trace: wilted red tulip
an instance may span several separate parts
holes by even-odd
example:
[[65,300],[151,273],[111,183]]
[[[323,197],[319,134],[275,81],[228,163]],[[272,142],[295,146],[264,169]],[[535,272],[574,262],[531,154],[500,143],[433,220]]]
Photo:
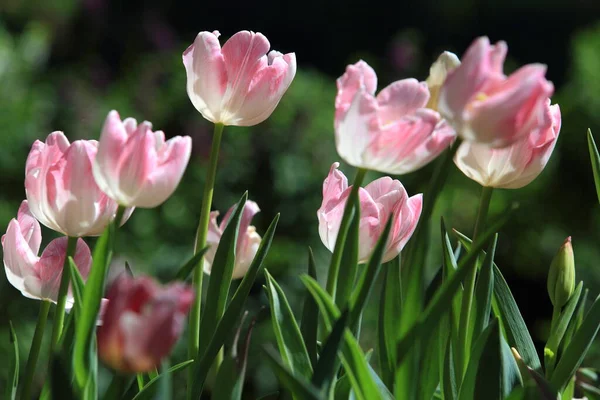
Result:
[[507,147],[501,148],[495,148],[479,143],[465,141],[460,146],[455,155],[454,161],[457,166],[466,176],[484,186],[498,188],[518,189],[532,182],[544,169],[552,153],[559,135],[561,124],[561,115],[558,104],[550,106],[550,100],[547,100],[544,116],[544,123],[532,131],[528,135]]
[[508,77],[503,74],[503,65],[507,50],[506,43],[500,42],[491,46],[487,37],[482,37],[475,40],[463,56],[461,65],[449,73],[441,90],[438,106],[439,111],[454,127],[459,135],[466,140],[489,145],[495,147],[504,147],[540,128],[546,121],[544,114],[547,100],[552,94],[554,89],[553,84],[545,79],[546,66],[539,64],[525,65]]
[[[41,256],[38,256],[41,243],[41,228],[39,223],[31,214],[26,199],[19,208],[17,218],[10,221],[5,235],[2,236],[3,259],[7,280],[26,297],[36,299],[52,301],[56,303],[66,254],[68,238],[64,237],[52,240],[44,250]],[[89,247],[82,239],[78,239],[75,253],[73,258],[83,279],[87,279],[90,269],[92,260]],[[73,297],[68,293],[66,307],[70,308],[73,304]]]
[[[261,239],[254,226],[250,225],[251,220],[260,210],[257,204],[253,201],[247,200],[243,208],[236,247],[236,255],[235,264],[232,276],[233,279],[239,279],[243,277],[249,268],[260,245]],[[223,218],[220,224],[217,224],[218,211],[211,212],[209,228],[207,238],[207,243],[210,247],[205,256],[204,270],[206,274],[210,274],[211,269],[221,236],[232,214],[233,207],[231,207]]]
[[174,192],[182,177],[190,157],[192,144],[189,136],[177,136],[165,141],[165,137],[162,131],[153,132],[151,123],[146,121],[138,125],[136,119],[128,118],[122,122],[117,111],[111,111],[107,117],[102,132],[93,166],[93,174],[99,187],[112,199],[122,206],[133,207],[151,208],[160,205]]
[[[360,213],[359,240],[359,263],[367,262],[389,218],[392,214],[394,219],[383,258],[383,262],[387,262],[397,256],[413,234],[419,219],[422,208],[422,193],[409,198],[401,182],[385,176],[372,182],[363,188],[359,188]],[[317,212],[319,223],[319,232],[322,242],[330,251],[334,250],[337,237],[346,202],[352,187],[348,185],[346,176],[338,168],[340,163],[333,163],[329,173],[323,184],[323,201],[321,207]]]
[[342,159],[352,166],[393,174],[402,174],[411,172],[420,168],[432,160],[448,147],[455,137],[454,131],[440,116],[435,110],[426,107],[430,96],[427,84],[413,79],[406,79],[394,82],[385,88],[376,96],[377,77],[372,68],[364,61],[360,61],[347,67],[345,74],[337,80],[338,93],[335,102],[335,119],[336,145],[338,153]]
[[[117,212],[117,203],[109,198],[97,185],[92,172],[92,163],[97,151],[98,142],[93,140],[77,140],[71,144],[62,132],[53,132],[47,137],[46,142],[36,141],[33,145],[26,162],[25,190],[31,214],[40,222],[50,228],[71,237],[92,236],[100,235]],[[123,224],[131,213],[126,213]]]
[[116,370],[126,373],[137,373],[150,371],[160,363],[163,358],[167,356],[178,339],[184,327],[186,316],[194,297],[194,290],[187,285],[176,283],[161,287],[149,277],[132,278],[122,273],[110,287],[106,295],[108,302],[103,318],[103,323],[98,329],[97,338],[99,355],[103,362]]
[[269,52],[270,44],[264,34],[247,31],[242,31],[235,34],[221,47],[218,38],[220,34],[216,32],[200,32],[193,43],[183,54],[183,61],[187,75],[187,90],[190,100],[203,117],[214,123],[221,123],[225,125],[244,126],[256,125],[269,117],[294,78],[296,71],[296,59],[294,53],[282,54],[274,50]]

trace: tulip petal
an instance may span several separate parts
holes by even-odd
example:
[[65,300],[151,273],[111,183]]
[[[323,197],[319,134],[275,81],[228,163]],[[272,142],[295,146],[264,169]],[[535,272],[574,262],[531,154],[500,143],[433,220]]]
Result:
[[398,206],[398,208],[395,212],[394,220],[392,230],[386,252],[383,258],[383,262],[389,261],[396,257],[402,250],[408,241],[412,236],[417,226],[422,210],[423,197],[421,193],[408,198],[403,204]]
[[12,219],[9,223],[6,233],[2,238],[3,256],[3,261],[7,278],[10,283],[23,294],[29,297],[37,298],[41,298],[41,293],[38,291],[28,293],[25,287],[25,279],[30,276],[35,276],[35,266],[39,259],[23,236],[19,223],[16,219]]
[[336,121],[340,115],[345,113],[351,105],[358,91],[362,89],[368,94],[374,95],[377,87],[377,77],[374,71],[365,61],[361,60],[354,64],[347,66],[346,71],[341,77],[337,79],[336,83],[338,91],[335,101]]
[[18,210],[17,219],[23,238],[28,244],[33,254],[38,254],[41,243],[41,228],[39,223],[31,214],[27,200],[23,200]]
[[429,99],[429,91],[425,82],[418,82],[416,79],[410,78],[394,82],[382,90],[376,97],[379,106],[378,115],[381,125],[385,127],[387,125],[394,122],[398,117],[415,112],[416,110],[425,106]]

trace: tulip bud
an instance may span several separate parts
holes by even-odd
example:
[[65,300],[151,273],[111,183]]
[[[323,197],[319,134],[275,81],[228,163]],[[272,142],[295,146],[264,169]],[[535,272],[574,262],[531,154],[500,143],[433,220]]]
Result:
[[554,307],[561,307],[567,302],[574,291],[575,287],[575,268],[574,255],[570,237],[568,237],[556,254],[551,264],[547,284],[549,296]]

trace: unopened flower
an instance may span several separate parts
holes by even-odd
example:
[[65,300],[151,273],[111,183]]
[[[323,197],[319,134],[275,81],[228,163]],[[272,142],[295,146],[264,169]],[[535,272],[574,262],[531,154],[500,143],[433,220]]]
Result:
[[[374,248],[384,229],[388,218],[393,217],[391,230],[383,257],[383,262],[389,261],[398,255],[412,235],[417,225],[422,209],[422,194],[409,197],[401,182],[387,177],[382,177],[359,189],[360,216],[359,231],[359,263],[367,262]],[[323,201],[321,207],[317,212],[319,223],[319,234],[324,245],[333,253],[346,202],[351,191],[345,175],[338,168],[340,163],[333,163],[329,173],[323,184]]]
[[393,174],[403,174],[417,170],[432,160],[451,144],[455,137],[453,129],[441,119],[440,115],[434,110],[426,107],[430,98],[429,90],[426,83],[411,79],[406,79],[394,82],[385,88],[376,96],[377,77],[372,68],[364,61],[360,61],[347,67],[345,74],[337,80],[338,93],[335,102],[335,134],[337,151],[341,158],[352,166]]
[[461,65],[449,73],[441,89],[438,106],[440,113],[453,125],[457,132],[463,139],[496,147],[505,147],[540,127],[546,120],[544,116],[547,99],[551,96],[554,90],[553,84],[545,79],[546,66],[539,64],[526,65],[507,77],[503,72],[503,65],[507,50],[506,43],[500,42],[491,46],[487,37],[477,38],[463,56]]
[[107,117],[102,132],[93,166],[93,174],[98,185],[108,196],[122,206],[131,207],[153,208],[164,202],[174,191],[182,177],[190,157],[192,144],[189,136],[177,136],[165,141],[165,134],[161,131],[152,131],[152,124],[146,121],[138,125],[136,119],[128,118],[122,122],[117,111],[111,111]]
[[[2,236],[3,259],[7,280],[26,297],[36,299],[51,301],[56,303],[67,249],[68,237],[63,237],[52,240],[38,257],[41,243],[41,228],[39,222],[31,215],[27,200],[24,200],[18,211],[17,218],[10,221],[5,235]],[[89,247],[82,239],[78,239],[75,252],[73,258],[83,279],[87,279],[92,261]],[[68,293],[66,307],[70,308],[73,304],[73,296]]]
[[149,277],[132,278],[123,274],[116,279],[107,292],[108,301],[103,318],[103,323],[98,329],[97,336],[99,356],[105,364],[116,370],[126,373],[136,373],[147,372],[158,366],[163,358],[169,354],[184,328],[186,316],[194,297],[194,290],[187,285],[176,283],[161,287]]
[[[92,163],[97,151],[98,142],[93,140],[80,140],[70,143],[62,132],[52,132],[44,142],[36,141],[33,145],[26,162],[25,190],[31,214],[40,222],[50,228],[71,237],[92,236],[100,235],[108,224],[114,217],[117,210],[117,203],[109,198],[96,183],[92,171]],[[124,221],[131,213],[127,213]]]
[[[232,276],[233,280],[242,278],[248,270],[261,243],[261,238],[254,226],[250,225],[252,219],[260,210],[258,206],[254,201],[248,200],[245,204],[242,212],[236,248],[236,253],[235,264]],[[222,235],[232,214],[233,206],[227,212],[219,224],[217,224],[218,211],[211,211],[209,227],[206,244],[210,246],[205,256],[204,269],[205,273],[210,274],[215,255]]]
[[449,73],[455,69],[460,65],[460,61],[454,53],[445,50],[430,67],[430,73],[426,81],[430,93],[430,97],[426,107],[437,111],[438,109],[439,93]]
[[187,92],[192,103],[202,116],[211,122],[237,126],[250,126],[258,124],[269,117],[290,85],[296,73],[296,59],[294,53],[282,54],[273,50],[269,52],[270,44],[264,34],[247,31],[242,31],[235,34],[221,47],[218,38],[220,34],[216,31],[211,33],[205,31],[198,34],[194,42],[183,54],[183,61],[187,75]]
[[544,116],[544,123],[540,125],[523,138],[504,148],[493,148],[487,145],[474,142],[465,141],[459,147],[455,155],[454,161],[457,166],[466,176],[484,186],[498,188],[518,189],[525,186],[534,180],[544,169],[552,153],[559,135],[561,124],[561,115],[559,105],[550,105],[550,100],[547,100]]
[[571,237],[568,237],[560,248],[552,261],[548,275],[547,286],[548,291],[552,304],[556,307],[562,307],[569,300],[575,289],[575,265],[573,248],[571,241]]

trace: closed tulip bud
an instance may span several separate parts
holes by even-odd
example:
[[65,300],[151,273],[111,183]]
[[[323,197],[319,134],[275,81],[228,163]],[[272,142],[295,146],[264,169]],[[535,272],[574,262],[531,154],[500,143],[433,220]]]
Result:
[[132,278],[122,273],[110,287],[107,293],[108,302],[103,317],[103,323],[97,330],[98,353],[103,362],[115,370],[125,373],[137,373],[148,372],[160,364],[161,360],[169,354],[184,328],[186,316],[194,297],[194,290],[187,285],[176,283],[161,287],[148,277]]
[[[10,221],[5,235],[2,236],[3,259],[7,280],[26,297],[30,298],[50,301],[56,303],[58,295],[66,252],[68,239],[64,237],[52,240],[43,251],[40,257],[38,254],[42,240],[40,223],[31,215],[27,200],[24,200],[18,211],[17,218]],[[88,277],[92,261],[90,249],[82,239],[78,239],[73,259],[84,281]],[[70,292],[67,296],[66,308],[71,308],[73,304],[73,298]]]
[[464,139],[498,148],[505,147],[527,135],[545,121],[543,116],[547,100],[552,94],[554,90],[553,84],[545,79],[546,66],[539,64],[526,65],[507,77],[502,70],[508,46],[503,41],[491,46],[488,37],[480,37],[474,41],[462,58],[460,65],[448,74],[440,92],[438,107],[439,111],[454,127],[459,135]]
[[[67,236],[75,237],[100,235],[116,213],[118,205],[106,195],[96,183],[92,170],[92,163],[98,150],[98,142],[94,140],[80,140],[70,143],[63,133],[58,131],[50,134],[45,142],[37,141],[33,144],[26,162],[25,190],[31,214],[44,225]],[[127,212],[121,223],[124,223],[132,212]]]
[[571,237],[568,237],[560,248],[552,261],[549,272],[547,283],[547,287],[550,299],[554,307],[561,307],[568,301],[575,289],[575,267],[574,254],[571,241]]
[[427,84],[411,78],[393,82],[376,95],[377,77],[374,70],[364,61],[348,66],[345,73],[337,81],[338,92],[335,101],[335,135],[337,152],[344,161],[353,166],[391,174],[405,174],[419,169],[434,159],[451,144],[455,137],[455,132],[441,117],[437,111],[426,107],[431,97]]
[[[363,263],[368,261],[389,217],[394,216],[390,233],[383,257],[383,262],[390,261],[399,254],[414,232],[422,210],[422,194],[409,197],[401,182],[387,177],[383,177],[372,182],[363,188],[359,188],[360,219],[359,228],[359,262]],[[352,187],[348,185],[346,176],[338,168],[340,163],[333,163],[329,173],[323,184],[323,199],[321,207],[317,212],[319,223],[319,234],[324,245],[333,253],[346,202],[351,191]]]
[[460,65],[460,61],[455,54],[447,51],[444,51],[432,65],[430,68],[430,74],[426,81],[430,93],[430,97],[426,107],[437,111],[438,107],[439,93],[442,86],[445,81],[448,74]]
[[[232,275],[232,279],[240,279],[246,274],[257,252],[261,242],[261,237],[256,231],[255,227],[250,224],[252,219],[260,210],[257,204],[253,201],[247,200],[244,206],[241,218],[236,246],[236,253],[234,269]],[[227,212],[219,224],[217,224],[218,211],[211,212],[207,241],[209,248],[205,255],[204,272],[210,274],[212,266],[218,247],[221,237],[230,218],[233,210],[233,205]]]
[[213,32],[199,32],[193,44],[182,54],[187,76],[187,93],[192,103],[204,118],[214,123],[237,126],[252,126],[262,122],[269,117],[290,85],[296,73],[296,58],[294,53],[282,54],[273,50],[269,52],[270,44],[264,34],[247,31],[242,31],[235,34],[221,47],[219,40],[219,31]]
[[108,196],[122,206],[131,207],[152,208],[161,204],[174,192],[180,181],[190,158],[192,145],[190,136],[177,136],[165,141],[165,134],[161,131],[152,131],[152,124],[146,121],[138,125],[136,119],[128,118],[122,122],[117,111],[111,111],[107,117],[101,135],[98,147],[98,152],[93,163],[93,174],[98,185]]

